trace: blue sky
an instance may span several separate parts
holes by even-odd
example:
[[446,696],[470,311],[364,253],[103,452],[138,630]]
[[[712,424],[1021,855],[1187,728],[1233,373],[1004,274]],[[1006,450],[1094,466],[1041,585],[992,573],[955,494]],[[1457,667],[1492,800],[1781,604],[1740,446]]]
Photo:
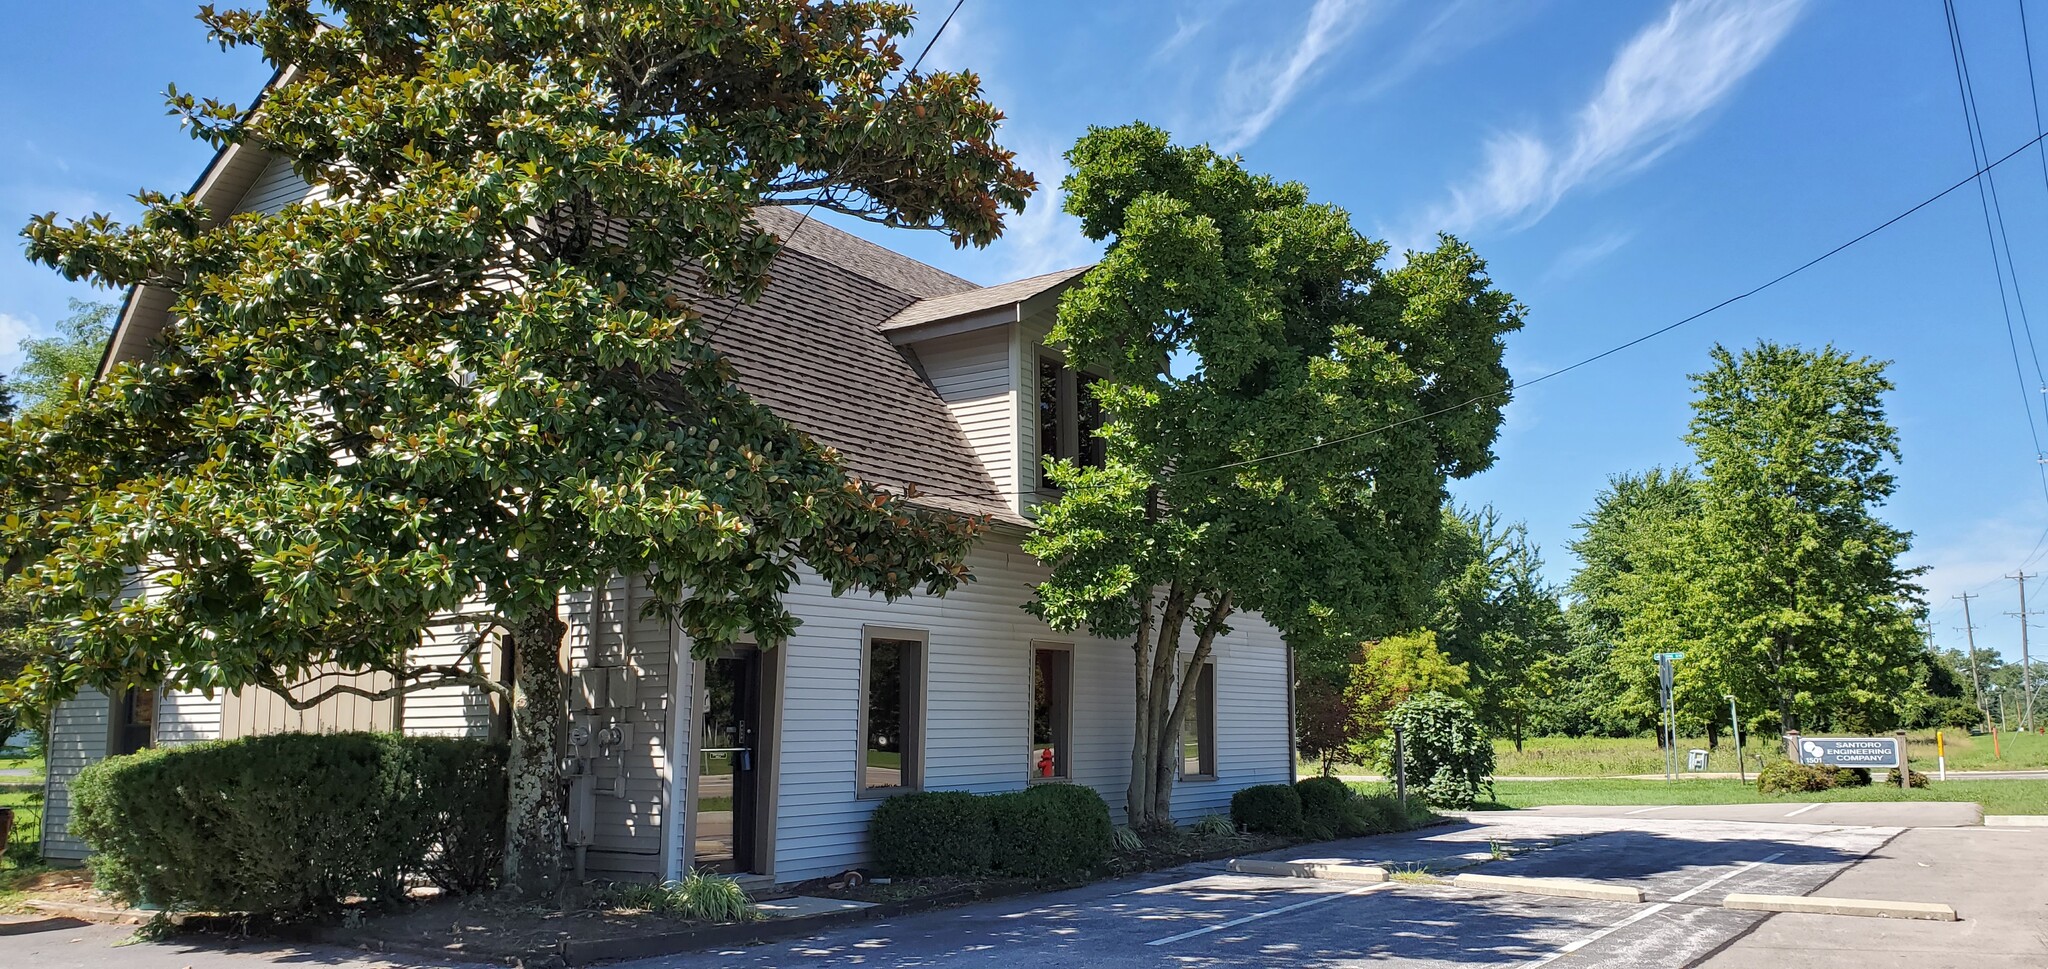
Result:
[[[1251,167],[1302,182],[1399,248],[1454,230],[1488,256],[1495,279],[1529,304],[1528,327],[1509,341],[1510,369],[1525,380],[1692,313],[1809,259],[1966,176],[1972,169],[1940,4],[1711,0],[1573,5],[1549,0],[1193,0],[1177,3],[968,0],[927,64],[977,70],[1010,119],[1004,135],[1051,189],[1063,174],[1059,154],[1088,125],[1143,119],[1244,155]],[[1914,532],[1941,643],[1961,644],[1954,592],[1975,589],[1979,642],[2016,655],[2015,584],[1998,579],[2034,553],[2048,515],[2023,404],[2048,428],[2034,380],[2015,377],[1977,195],[1967,188],[1784,285],[1643,345],[1521,393],[1510,407],[1494,469],[1454,487],[1459,497],[1528,521],[1558,581],[1569,575],[1572,526],[1610,473],[1684,462],[1689,383],[1712,344],[1773,340],[1838,347],[1894,362],[1890,411],[1906,452],[1889,518]],[[0,56],[0,214],[17,226],[35,211],[131,213],[137,187],[186,188],[209,156],[162,114],[164,84],[244,102],[270,72],[249,53],[219,54],[177,0],[107,0],[89,5],[41,4],[10,10]],[[987,284],[1089,261],[1093,254],[1047,190],[995,247],[958,253],[933,236],[856,227],[870,237]],[[2015,2],[1963,2],[1962,24],[1990,149],[2000,156],[2036,133]],[[1997,173],[2022,290],[2048,333],[2048,162],[2028,153]],[[14,341],[63,317],[67,297],[95,295],[16,258],[0,258],[0,371],[15,364]],[[2028,10],[2048,73],[2048,3]],[[930,0],[927,30],[949,4]]]

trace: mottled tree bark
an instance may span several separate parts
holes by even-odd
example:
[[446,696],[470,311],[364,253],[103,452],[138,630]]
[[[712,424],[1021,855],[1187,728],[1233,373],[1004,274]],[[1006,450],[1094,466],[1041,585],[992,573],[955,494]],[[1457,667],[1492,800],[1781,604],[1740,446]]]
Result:
[[551,899],[561,888],[565,800],[557,755],[566,712],[559,650],[567,627],[551,606],[519,617],[512,630],[510,651],[515,671],[511,716],[504,888],[515,896],[528,899]]

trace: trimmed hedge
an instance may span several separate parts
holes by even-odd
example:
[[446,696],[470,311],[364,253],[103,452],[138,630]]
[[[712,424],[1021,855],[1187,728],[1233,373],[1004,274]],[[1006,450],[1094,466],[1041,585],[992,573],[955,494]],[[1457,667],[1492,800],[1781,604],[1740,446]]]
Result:
[[1107,864],[1113,849],[1113,830],[1107,805],[1093,788],[1071,784],[1042,784],[1020,792],[995,795],[988,798],[994,832],[992,858],[994,870],[1003,875],[1043,879],[1082,875]]
[[1232,819],[1242,828],[1249,831],[1289,835],[1297,834],[1303,826],[1303,807],[1301,797],[1293,786],[1285,784],[1265,784],[1243,788],[1233,794],[1231,804]]
[[1113,829],[1107,804],[1093,788],[1071,784],[1041,784],[1019,792],[979,796],[963,792],[923,792],[893,797],[877,808],[868,828],[872,855],[880,872],[896,877],[971,876],[990,874],[1041,879],[1073,877],[1097,870],[1109,862],[1113,848]]
[[71,832],[90,845],[97,885],[127,902],[147,901],[170,910],[194,910],[293,918],[336,910],[353,895],[384,903],[402,899],[407,880],[421,876],[454,893],[488,889],[499,867],[505,808],[504,745],[456,738],[407,738],[381,733],[268,735],[146,751],[93,763],[73,781]]
[[1342,817],[1347,805],[1353,798],[1353,793],[1344,782],[1334,777],[1313,777],[1296,782],[1294,787],[1301,805],[1303,824],[1308,834],[1325,840],[1338,834]]
[[1760,793],[1809,793],[1849,787],[1869,786],[1872,777],[1867,769],[1798,764],[1788,761],[1778,761],[1767,765],[1758,775],[1757,786]]
[[878,807],[870,822],[869,835],[875,864],[880,872],[896,877],[969,876],[991,869],[994,832],[988,799],[964,792],[940,791],[907,794],[890,798]]

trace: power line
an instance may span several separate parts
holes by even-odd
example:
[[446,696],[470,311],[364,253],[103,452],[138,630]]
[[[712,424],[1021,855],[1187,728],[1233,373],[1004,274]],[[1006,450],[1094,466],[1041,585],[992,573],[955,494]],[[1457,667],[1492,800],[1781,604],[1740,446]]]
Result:
[[[2044,451],[2034,412],[2035,393],[2030,393],[2019,354],[2012,316],[2012,303],[2007,300],[2005,275],[2012,271],[2013,296],[2019,302],[2021,326],[2025,328],[2037,375],[2036,387],[2048,392],[2048,377],[2041,376],[2041,367],[2020,293],[2019,279],[2011,258],[2009,236],[2005,238],[2004,269],[2000,265],[2000,237],[2003,233],[2004,219],[1996,196],[1995,177],[1979,177],[1976,181],[2010,350],[2022,393],[2022,401],[2035,454],[2036,466],[2044,497],[2048,500],[2048,467],[2042,464],[2048,457]],[[1973,164],[1981,163],[1988,153],[1969,73],[1958,17],[1952,0],[1944,0],[1945,23],[1949,34],[1951,53]],[[1997,230],[1993,226],[1993,210],[1998,211]]]
[[[1547,381],[1648,341],[1771,288],[1854,246],[1968,185],[2019,154],[2048,139],[2048,130],[2043,132],[1946,188],[1866,231],[1744,292],[1731,296],[1695,313],[1568,365],[1498,391],[1473,397],[1459,403],[1352,434],[1302,447],[1181,474],[1207,474],[1245,466],[1359,439],[1446,414]],[[2030,407],[2028,413],[2031,427],[2032,412]]]
[[[2017,0],[2016,5],[2018,9],[2028,76],[2028,85],[2036,131],[2043,129],[2038,86],[2031,50],[2030,28],[2027,21],[2025,0]],[[2048,146],[2043,146],[2039,152],[2044,182],[2044,187],[2048,187]]]
[[[862,146],[869,132],[903,86],[899,84],[896,92],[891,92],[862,128],[848,154],[832,174],[832,181],[836,182],[852,159]],[[965,0],[957,0],[950,11],[913,61],[906,74],[906,81],[915,76],[923,61],[941,37],[964,4]],[[787,238],[793,240],[808,222],[818,203],[815,199],[805,209],[802,216]]]

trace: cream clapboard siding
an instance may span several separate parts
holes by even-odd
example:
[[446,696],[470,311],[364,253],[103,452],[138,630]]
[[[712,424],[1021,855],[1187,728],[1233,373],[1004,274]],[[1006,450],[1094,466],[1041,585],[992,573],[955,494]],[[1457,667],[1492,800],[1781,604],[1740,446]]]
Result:
[[[860,652],[864,626],[921,629],[928,634],[924,787],[988,793],[1021,789],[1029,775],[1027,687],[1031,645],[1035,640],[1075,644],[1074,781],[1097,787],[1120,820],[1129,771],[1132,653],[1128,643],[1057,634],[1021,609],[1045,569],[1014,546],[990,540],[970,557],[979,580],[942,599],[920,596],[890,604],[869,596],[834,597],[809,573],[787,600],[803,623],[787,645],[774,880],[785,883],[829,874],[867,862],[866,825],[877,800],[856,796]],[[1184,820],[1226,809],[1230,793],[1244,785],[1290,780],[1290,727],[1287,721],[1286,650],[1276,633],[1255,617],[1240,617],[1232,634],[1217,644],[1219,779],[1179,784],[1175,813]]]
[[316,191],[295,173],[281,156],[271,156],[260,174],[232,211],[236,214],[255,213],[274,214],[290,203],[313,197],[324,197],[324,190]]
[[223,699],[220,695],[209,697],[197,691],[168,691],[158,698],[153,736],[155,745],[174,746],[221,738]]
[[84,844],[71,836],[67,830],[71,815],[70,783],[84,767],[107,757],[110,727],[109,701],[105,694],[88,688],[57,705],[53,711],[50,734],[46,741],[46,777],[42,835],[44,855],[51,860],[75,861],[84,859],[88,853]]
[[1037,380],[1039,356],[1054,321],[1053,311],[1046,310],[1027,316],[1012,328],[1012,379],[1014,383],[1014,416],[1017,477],[1018,507],[1027,508],[1043,499],[1038,493],[1042,469],[1039,452],[1040,439]]
[[[482,687],[458,685],[429,688],[405,695],[400,706],[401,729],[404,734],[483,738],[491,736],[495,713],[489,696]],[[465,662],[464,653],[484,627],[471,615],[485,611],[483,604],[474,602],[463,613],[441,616],[427,631],[420,646],[411,653],[412,664],[469,665],[478,672],[496,676],[497,654],[493,644],[486,644]]]
[[1013,327],[1002,325],[917,343],[916,354],[929,382],[960,426],[967,443],[1013,508],[1017,506],[1018,483],[1016,386],[1011,367]]
[[[625,667],[633,671],[638,701],[626,708],[571,713],[572,722],[622,725],[629,731],[622,752],[599,759],[594,838],[586,859],[587,872],[596,877],[659,878],[667,868],[664,838],[670,798],[670,686],[687,689],[687,677],[673,677],[674,638],[665,624],[639,616],[646,592],[640,580],[616,579],[599,590],[566,596],[564,609],[572,684],[575,671],[596,667]],[[613,778],[624,776],[624,798],[613,794]]]

